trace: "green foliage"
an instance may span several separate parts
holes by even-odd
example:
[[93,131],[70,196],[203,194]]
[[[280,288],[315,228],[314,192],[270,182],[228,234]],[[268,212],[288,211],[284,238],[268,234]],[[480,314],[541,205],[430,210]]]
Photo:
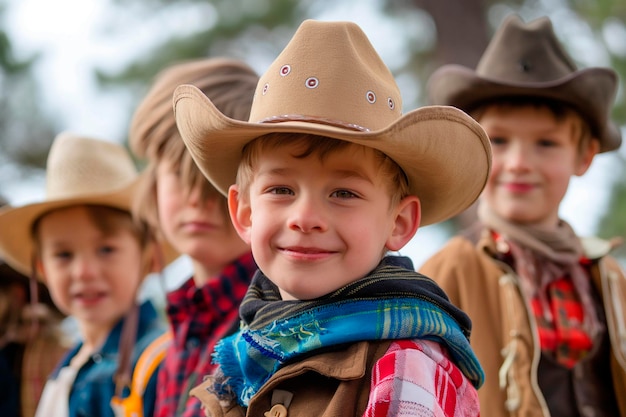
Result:
[[[45,164],[47,150],[52,139],[51,128],[51,123],[43,114],[40,107],[38,87],[31,71],[38,58],[37,54],[24,59],[18,59],[7,31],[0,27],[0,83],[4,92],[0,97],[0,128],[2,132],[0,136],[0,162],[3,167],[12,166],[17,167],[13,174],[20,177],[29,173],[31,168],[42,168]],[[6,1],[0,1],[0,20],[4,19],[4,13],[6,9]],[[4,181],[11,181],[17,178],[5,175],[0,182],[0,193]]]
[[[102,83],[123,85],[128,83],[144,85],[159,71],[169,65],[179,61],[209,56],[214,46],[218,44],[234,45],[232,49],[223,53],[233,56],[237,55],[236,46],[249,42],[257,43],[270,42],[271,29],[283,26],[294,28],[305,14],[300,2],[293,0],[210,0],[189,0],[185,2],[166,0],[112,0],[125,8],[130,3],[137,3],[143,6],[139,13],[148,18],[155,13],[154,6],[169,7],[196,6],[200,13],[207,10],[206,5],[212,6],[208,9],[213,15],[207,27],[191,34],[174,36],[162,43],[156,44],[153,48],[138,56],[136,60],[122,72],[117,74],[99,73],[99,78]],[[249,31],[253,26],[268,29],[264,32],[254,32],[265,36],[260,38],[250,39]]]

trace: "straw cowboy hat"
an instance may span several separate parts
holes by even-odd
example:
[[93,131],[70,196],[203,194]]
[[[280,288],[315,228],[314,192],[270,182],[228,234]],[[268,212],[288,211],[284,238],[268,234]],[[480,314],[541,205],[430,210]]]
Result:
[[128,152],[120,145],[105,141],[77,136],[71,133],[63,132],[56,137],[48,155],[46,171],[46,197],[44,201],[15,208],[8,207],[0,211],[0,256],[15,269],[27,276],[31,275],[31,262],[34,251],[32,232],[33,223],[46,213],[56,209],[80,204],[102,205],[130,211],[133,194],[139,178],[136,168]]
[[257,86],[248,122],[234,120],[223,115],[201,91],[190,85],[179,86],[174,92],[174,107],[177,124],[183,140],[200,169],[219,191],[226,195],[229,186],[234,183],[243,147],[257,137],[274,132],[290,132],[325,136],[377,149],[390,157],[402,168],[408,179],[410,191],[422,200],[422,225],[443,221],[461,212],[475,201],[486,183],[491,163],[490,145],[483,129],[470,117],[456,108],[444,106],[423,107],[403,115],[400,92],[391,73],[382,61],[361,29],[352,22],[323,22],[308,20],[302,23],[289,43],[261,78]]
[[609,68],[592,67],[578,70],[574,62],[561,45],[554,32],[550,18],[542,17],[526,24],[516,15],[510,15],[503,22],[483,54],[475,70],[458,65],[445,65],[432,74],[427,85],[431,104],[453,105],[469,112],[481,104],[498,98],[523,97],[541,97],[565,103],[577,110],[589,123],[593,134],[600,140],[600,153],[616,149],[621,145],[621,132],[610,120],[611,109],[615,96],[618,82],[616,73]]

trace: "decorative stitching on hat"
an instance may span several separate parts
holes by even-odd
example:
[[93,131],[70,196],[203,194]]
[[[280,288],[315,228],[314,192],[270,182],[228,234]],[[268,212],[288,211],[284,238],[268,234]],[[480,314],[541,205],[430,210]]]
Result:
[[364,127],[353,123],[349,123],[338,120],[320,117],[300,115],[281,115],[277,116],[270,116],[259,121],[256,123],[277,123],[293,121],[300,122],[307,122],[327,125],[344,128],[351,130],[364,132],[368,132],[371,130]]
[[289,75],[291,71],[291,69],[290,65],[283,65],[280,69],[279,71],[280,75],[284,77],[285,76]]
[[309,77],[305,82],[306,87],[310,89],[313,89],[318,87],[319,85],[319,80],[315,77]]
[[371,104],[374,104],[376,101],[376,95],[373,91],[369,90],[366,93],[366,97],[367,101]]

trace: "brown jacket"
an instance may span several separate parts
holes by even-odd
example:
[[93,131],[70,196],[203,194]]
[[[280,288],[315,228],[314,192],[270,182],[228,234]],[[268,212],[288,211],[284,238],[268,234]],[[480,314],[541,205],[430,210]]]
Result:
[[[371,379],[371,371],[376,361],[386,353],[391,341],[361,342],[351,345],[344,349],[319,354],[279,369],[252,399],[247,410],[236,404],[221,405],[217,398],[206,390],[209,380],[191,390],[190,394],[200,399],[208,417],[295,417],[300,416],[339,417],[362,416],[367,406]],[[288,406],[288,412],[282,405],[285,393],[289,395],[291,402]],[[281,390],[281,386],[288,381],[289,392]]]
[[[513,270],[490,255],[496,253],[495,244],[488,233],[484,233],[477,245],[462,237],[455,237],[440,251],[424,264],[420,272],[433,278],[449,296],[450,300],[469,315],[472,321],[472,334],[471,343],[485,372],[485,383],[478,392],[482,417],[535,416],[550,416],[537,382],[537,368],[540,356],[540,350],[536,336],[535,323],[519,285],[518,278]],[[621,417],[626,417],[626,328],[626,279],[615,260],[606,256],[611,247],[607,242],[596,239],[583,240],[587,257],[596,261],[592,268],[592,276],[597,289],[602,295],[611,342],[611,369],[614,387]]]

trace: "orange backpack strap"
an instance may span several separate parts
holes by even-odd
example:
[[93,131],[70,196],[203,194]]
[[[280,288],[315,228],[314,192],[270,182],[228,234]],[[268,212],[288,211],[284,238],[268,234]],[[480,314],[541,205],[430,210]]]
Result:
[[166,352],[172,341],[172,335],[170,331],[167,331],[149,344],[139,357],[133,371],[132,379],[130,385],[130,391],[129,395],[123,398],[117,395],[112,398],[111,403],[114,413],[116,417],[143,417],[143,395],[148,384],[152,376],[165,357]]

